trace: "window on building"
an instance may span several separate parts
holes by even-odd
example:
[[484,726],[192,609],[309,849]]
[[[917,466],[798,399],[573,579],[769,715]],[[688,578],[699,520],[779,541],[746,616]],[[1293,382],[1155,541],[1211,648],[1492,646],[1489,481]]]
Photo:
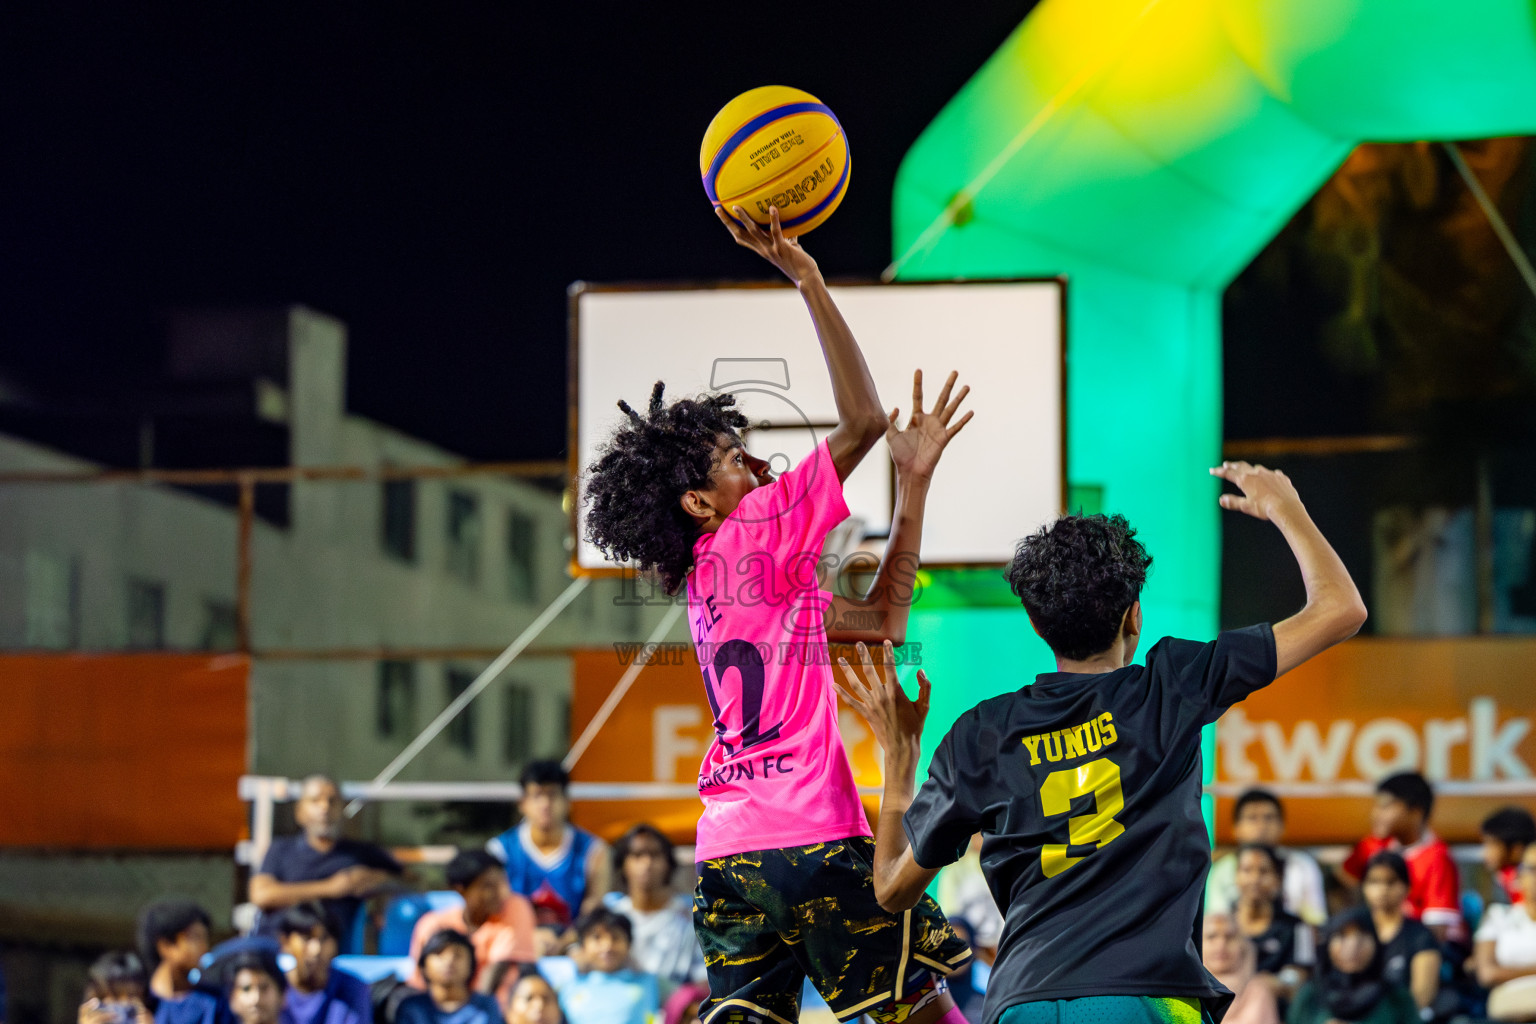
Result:
[[203,620],[199,644],[202,650],[218,651],[235,650],[239,644],[236,606],[231,602],[205,598],[203,605]]
[[532,691],[525,686],[515,683],[506,687],[503,696],[503,759],[508,766],[520,766],[532,758],[533,716]]
[[[476,705],[472,702],[462,710],[447,726],[445,732],[450,745],[468,755],[474,755],[476,748]],[[455,668],[448,668],[446,676],[446,703],[450,704],[464,693],[474,681],[475,673]]]
[[159,582],[138,578],[129,578],[127,586],[127,644],[129,648],[147,650],[165,648],[165,585]]
[[78,558],[50,551],[28,550],[25,555],[24,638],[27,647],[54,649],[69,649],[79,646],[80,622],[80,567]]
[[635,634],[640,630],[643,601],[637,575],[626,569],[619,578],[618,591],[613,598],[614,614],[614,623],[617,629],[627,636]]
[[403,561],[414,562],[416,557],[416,481],[411,479],[385,481],[382,485],[382,526],[381,543],[385,552]]
[[508,515],[507,548],[508,595],[513,601],[530,602],[536,597],[536,585],[534,569],[534,546],[535,526],[533,516],[514,510]]
[[479,500],[474,494],[459,490],[449,490],[447,516],[447,571],[468,583],[478,581],[481,543],[481,526]]
[[378,662],[375,729],[376,736],[381,739],[400,739],[414,732],[416,711],[416,689],[415,662],[390,660]]

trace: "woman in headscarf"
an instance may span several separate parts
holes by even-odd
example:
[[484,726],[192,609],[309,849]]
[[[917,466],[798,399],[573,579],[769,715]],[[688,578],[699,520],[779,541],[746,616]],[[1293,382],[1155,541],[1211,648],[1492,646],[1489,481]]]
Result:
[[1287,1013],[1287,1024],[1328,1024],[1331,1020],[1355,1024],[1418,1024],[1420,1017],[1418,1007],[1406,990],[1386,980],[1384,949],[1377,936],[1370,909],[1356,906],[1337,915],[1326,924],[1315,977],[1301,988]]
[[1223,1024],[1279,1024],[1278,1008],[1273,986],[1264,978],[1257,977],[1255,947],[1243,934],[1231,913],[1221,912],[1208,914],[1204,918],[1202,934],[1202,955],[1205,966],[1235,997],[1223,1020]]

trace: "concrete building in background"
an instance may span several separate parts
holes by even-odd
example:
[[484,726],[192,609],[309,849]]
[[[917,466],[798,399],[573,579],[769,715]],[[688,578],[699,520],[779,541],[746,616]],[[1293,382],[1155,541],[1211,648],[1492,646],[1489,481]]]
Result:
[[[535,482],[502,476],[464,476],[447,479],[300,483],[259,487],[252,547],[249,768],[253,773],[298,776],[320,770],[345,779],[371,778],[485,667],[484,653],[508,643],[567,586],[567,523],[559,481]],[[100,482],[73,484],[8,484],[0,488],[0,650],[235,650],[238,514],[232,491]],[[462,464],[452,453],[345,410],[345,326],[331,317],[298,306],[280,311],[179,315],[172,320],[167,356],[167,390],[139,433],[143,463],[237,466],[249,451],[290,466],[424,467]],[[569,742],[570,666],[568,657],[548,654],[521,658],[406,770],[401,779],[506,780],[529,758],[561,755]],[[663,609],[615,602],[617,581],[591,586],[539,639],[541,648],[642,638]],[[0,470],[90,471],[101,464],[67,450],[68,431],[0,434]],[[383,843],[422,842],[438,836],[443,811],[383,804],[371,810],[364,829]],[[305,659],[302,653],[381,648],[470,652],[480,655],[409,660]]]

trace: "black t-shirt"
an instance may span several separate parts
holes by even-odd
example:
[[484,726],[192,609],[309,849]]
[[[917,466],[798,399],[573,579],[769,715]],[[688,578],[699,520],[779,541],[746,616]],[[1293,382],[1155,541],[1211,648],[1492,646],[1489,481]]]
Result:
[[[329,852],[321,852],[310,845],[303,834],[274,839],[263,860],[258,873],[272,876],[283,883],[307,882],[324,880],[345,869],[357,866],[379,869],[399,875],[402,869],[398,862],[383,849],[370,843],[340,838]],[[342,952],[352,952],[348,946],[357,913],[363,901],[355,896],[321,901],[336,918],[342,932],[338,937]],[[259,930],[262,934],[275,934],[278,912],[262,914]]]
[[1261,934],[1250,937],[1256,952],[1255,972],[1277,974],[1287,966],[1296,966],[1311,969],[1316,965],[1316,943],[1311,927],[1299,918],[1285,911],[1277,905],[1269,927]]
[[1014,1003],[1099,995],[1226,997],[1227,993],[1203,967],[1193,940],[1211,853],[1201,809],[1201,729],[1238,701],[1272,681],[1277,669],[1273,634],[1268,624],[1220,634],[1211,644],[1166,638],[1150,650],[1144,667],[1134,665],[1104,674],[1043,673],[1034,684],[984,702],[962,715],[936,750],[925,782],[904,819],[916,862],[932,869],[959,860],[974,833],[982,832],[981,867],[1006,923],[989,984],[985,1012],[990,1024]]
[[1383,946],[1384,966],[1384,976],[1388,982],[1406,989],[1410,987],[1411,975],[1411,960],[1419,953],[1429,951],[1440,952],[1440,946],[1430,929],[1419,921],[1405,918],[1397,934]]

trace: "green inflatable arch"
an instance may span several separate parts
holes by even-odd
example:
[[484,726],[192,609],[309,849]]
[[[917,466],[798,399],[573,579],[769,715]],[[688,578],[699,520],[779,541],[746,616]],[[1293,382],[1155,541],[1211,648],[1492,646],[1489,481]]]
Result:
[[[893,199],[895,270],[904,279],[1065,274],[1069,282],[1069,480],[1074,487],[1101,487],[1104,510],[1127,514],[1157,559],[1144,599],[1147,646],[1159,635],[1210,636],[1217,629],[1220,513],[1206,468],[1218,461],[1222,436],[1220,292],[1362,141],[1450,140],[1536,132],[1536,0],[1067,0],[1043,0],[917,140],[900,169]],[[1019,608],[941,608],[943,600],[919,602],[911,629],[936,684],[928,750],[959,712],[983,697],[1014,688],[1051,664]],[[963,443],[1029,443],[1008,433],[1007,395],[983,395],[985,382],[974,382],[979,420]]]

